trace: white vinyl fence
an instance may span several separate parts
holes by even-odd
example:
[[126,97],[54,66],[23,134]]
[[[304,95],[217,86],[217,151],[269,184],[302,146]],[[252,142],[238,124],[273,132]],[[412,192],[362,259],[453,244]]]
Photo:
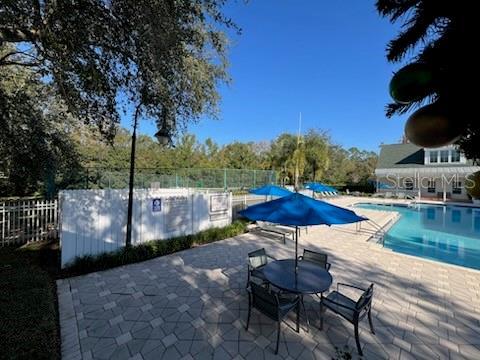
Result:
[[[194,192],[188,189],[136,189],[134,193],[132,229],[132,245],[152,240],[161,240],[183,235],[192,234],[213,227],[222,227],[231,223],[232,215],[232,198],[231,193],[219,192],[214,193]],[[128,190],[68,190],[59,192],[60,221],[61,263],[63,267],[79,256],[92,255],[113,251],[125,245],[127,214]]]
[[25,199],[0,201],[0,246],[15,245],[19,245],[27,243],[46,239],[50,236],[55,236],[55,232],[57,221],[57,200]]
[[272,199],[270,196],[254,195],[249,194],[247,195],[238,195],[233,197],[232,204],[232,220],[236,220],[240,218],[239,211],[246,209],[249,206],[264,202]]

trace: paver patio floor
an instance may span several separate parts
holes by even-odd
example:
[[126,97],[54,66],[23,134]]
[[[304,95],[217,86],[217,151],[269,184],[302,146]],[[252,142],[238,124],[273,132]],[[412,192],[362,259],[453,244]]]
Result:
[[[276,238],[254,232],[175,254],[94,274],[58,281],[59,302],[62,336],[62,355],[64,359],[294,359],[330,359],[335,356],[335,347],[348,346],[354,357],[357,358],[352,326],[327,310],[323,332],[318,330],[318,301],[312,297],[306,299],[307,310],[312,323],[309,333],[305,332],[305,322],[299,334],[294,331],[292,321],[283,324],[279,355],[273,355],[276,337],[274,322],[253,311],[249,332],[244,329],[248,305],[245,289],[246,275],[246,256],[248,252],[263,247],[276,258],[293,258],[293,241],[284,245]],[[370,334],[367,320],[362,323],[360,335],[365,359],[480,359],[480,272],[423,260],[397,254],[365,241],[369,235],[365,232],[357,233],[354,226],[328,227],[310,227],[308,235],[302,234],[299,249],[306,248],[328,252],[333,278],[332,291],[338,281],[367,286],[372,281],[375,285],[373,310],[376,335]],[[379,218],[376,212],[358,211]]]

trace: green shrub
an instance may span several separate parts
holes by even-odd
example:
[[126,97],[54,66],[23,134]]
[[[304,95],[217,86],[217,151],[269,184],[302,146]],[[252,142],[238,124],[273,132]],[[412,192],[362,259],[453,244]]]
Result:
[[247,223],[243,221],[235,221],[234,223],[222,228],[211,228],[192,235],[187,235],[165,240],[157,240],[144,243],[128,248],[124,247],[114,252],[104,253],[94,256],[89,255],[76,258],[72,265],[63,270],[62,274],[66,277],[88,273],[107,269],[133,263],[147,260],[155,257],[162,256],[188,249],[192,247],[217,241],[236,236],[246,232],[246,227]]

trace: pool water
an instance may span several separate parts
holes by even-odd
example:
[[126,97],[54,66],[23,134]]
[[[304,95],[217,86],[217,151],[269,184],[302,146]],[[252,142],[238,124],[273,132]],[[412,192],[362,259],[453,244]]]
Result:
[[367,209],[398,212],[401,216],[397,222],[389,229],[384,239],[384,246],[398,252],[476,269],[480,269],[480,209],[456,206],[444,206],[417,204],[411,206],[367,204],[355,204],[355,207]]

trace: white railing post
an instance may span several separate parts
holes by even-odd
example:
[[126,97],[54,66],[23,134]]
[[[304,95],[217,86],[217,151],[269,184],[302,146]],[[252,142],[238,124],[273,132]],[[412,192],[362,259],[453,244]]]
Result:
[[47,237],[50,223],[57,229],[58,215],[58,203],[56,199],[52,200],[23,199],[17,200],[7,200],[0,203],[0,220],[1,224],[0,241],[0,246],[4,246],[12,244],[21,244],[41,240]]

